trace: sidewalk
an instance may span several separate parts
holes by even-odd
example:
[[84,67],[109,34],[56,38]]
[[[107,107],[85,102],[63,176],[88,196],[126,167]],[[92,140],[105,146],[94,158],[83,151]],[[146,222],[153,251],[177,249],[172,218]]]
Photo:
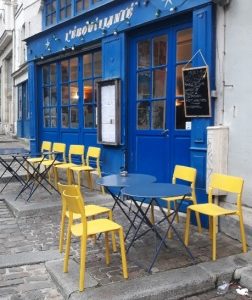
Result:
[[[20,187],[17,182],[12,182],[0,196],[0,299],[87,299],[91,300],[108,299],[129,299],[163,300],[170,299],[213,299],[217,297],[215,287],[224,280],[229,282],[232,278],[240,280],[240,284],[249,288],[252,296],[252,250],[245,254],[241,254],[241,244],[237,241],[219,233],[217,244],[217,262],[211,262],[210,242],[208,238],[208,233],[205,229],[203,235],[197,234],[197,228],[191,226],[190,250],[195,257],[197,262],[195,266],[176,238],[168,242],[169,248],[162,250],[150,275],[145,271],[146,263],[150,261],[153,254],[153,237],[151,233],[136,243],[129,252],[128,261],[129,280],[124,280],[121,273],[120,253],[111,253],[111,266],[106,266],[104,256],[105,252],[103,237],[94,244],[91,240],[88,245],[86,281],[86,290],[82,293],[78,293],[79,263],[79,240],[73,238],[71,254],[69,273],[63,274],[63,256],[58,251],[58,242],[61,204],[59,196],[54,192],[52,196],[43,190],[39,189],[28,203],[22,198],[13,201],[15,195]],[[87,203],[94,203],[110,207],[114,204],[110,196],[83,189]],[[114,212],[114,220],[127,228],[128,222],[118,208]],[[221,295],[219,299],[251,299],[250,297],[236,298],[236,294],[230,293],[225,296]],[[175,226],[183,236],[184,225],[183,221]]]

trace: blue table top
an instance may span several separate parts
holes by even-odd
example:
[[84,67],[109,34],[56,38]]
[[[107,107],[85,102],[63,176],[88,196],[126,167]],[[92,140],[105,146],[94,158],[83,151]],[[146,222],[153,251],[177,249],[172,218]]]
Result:
[[133,197],[142,198],[154,198],[171,197],[182,196],[191,194],[191,187],[179,184],[163,183],[150,183],[147,185],[141,184],[137,184],[126,187],[122,189],[122,194]]
[[128,173],[127,176],[122,176],[119,174],[110,175],[102,177],[97,179],[96,183],[103,186],[110,187],[118,187],[122,188],[123,187],[127,187],[133,185],[142,185],[146,186],[146,182],[148,184],[156,181],[156,178],[154,176],[145,174],[140,174]]
[[12,148],[0,148],[0,155],[14,155],[25,154],[29,154],[29,150],[28,150],[24,148],[18,147],[14,148],[14,147]]

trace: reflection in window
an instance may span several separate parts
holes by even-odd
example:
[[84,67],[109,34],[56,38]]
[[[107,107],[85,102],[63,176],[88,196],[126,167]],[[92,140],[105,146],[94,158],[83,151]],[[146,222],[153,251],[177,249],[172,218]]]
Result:
[[138,68],[145,68],[150,66],[151,60],[151,52],[150,48],[151,44],[150,40],[145,40],[147,41],[142,41],[138,43],[138,50],[137,48],[138,54]]
[[84,127],[86,128],[90,128],[94,127],[94,123],[93,114],[94,116],[93,106],[91,105],[85,105],[84,108]]
[[62,61],[61,64],[61,78],[62,82],[65,82],[69,80],[69,74],[68,65],[68,61],[66,60],[64,61]]
[[65,84],[63,85],[62,86],[62,91],[61,95],[62,105],[67,105],[68,103],[69,95],[69,91],[68,86],[69,85]]
[[56,23],[56,0],[47,0],[45,4],[45,14],[46,26],[48,26],[52,25]]
[[78,58],[74,58],[70,60],[70,80],[73,81],[77,80],[78,74]]
[[70,88],[70,103],[73,104],[78,104],[79,97],[78,92],[78,85],[76,81],[75,83],[71,83]]
[[87,54],[83,56],[83,74],[84,78],[88,78],[92,76],[92,54]]
[[101,55],[101,51],[97,51],[99,52],[95,52],[94,55],[94,76],[100,76],[102,75],[101,64],[101,60],[102,56]]
[[191,29],[186,29],[178,32],[177,35],[177,61],[189,61],[192,56],[192,29],[190,28]]
[[73,128],[78,128],[79,126],[78,110],[78,108],[76,107],[71,107],[71,123],[70,127]]
[[166,97],[166,68],[161,68],[163,69],[157,69],[153,71],[153,98],[159,98]]
[[158,66],[167,64],[167,36],[162,36],[154,38],[153,42],[154,52],[153,50],[154,59],[153,57],[154,65],[154,66]]
[[60,17],[60,20],[62,20],[71,16],[71,0],[59,0]]
[[91,0],[76,0],[76,11],[79,12],[84,11],[82,10],[87,10],[89,7],[89,1]]
[[164,116],[165,110],[165,101],[155,101],[153,102],[152,103],[152,129],[164,129],[165,124],[164,119],[165,121],[165,114]]
[[151,72],[149,71],[142,71],[144,72],[140,72],[136,75],[138,75],[138,100],[147,99],[149,99],[151,96]]
[[62,128],[68,128],[69,126],[69,116],[68,118],[69,114],[68,107],[62,107],[61,120],[61,124]]
[[93,95],[92,92],[93,91],[92,86],[92,81],[90,80],[86,80],[85,82],[84,80],[83,93],[84,99],[84,103],[92,102]]
[[149,129],[150,127],[149,117],[150,113],[150,103],[146,101],[142,101],[144,102],[139,102],[137,106],[137,125],[138,129]]

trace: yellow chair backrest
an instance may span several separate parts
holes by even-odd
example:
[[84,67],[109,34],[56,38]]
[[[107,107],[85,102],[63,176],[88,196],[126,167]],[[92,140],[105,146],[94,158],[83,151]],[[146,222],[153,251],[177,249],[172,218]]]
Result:
[[69,162],[71,163],[73,162],[72,159],[73,156],[80,156],[81,158],[81,164],[84,165],[85,163],[84,156],[84,152],[85,148],[84,145],[70,145],[69,152],[68,157],[69,155]]
[[76,185],[66,185],[59,182],[58,183],[58,189],[62,197],[64,191],[66,191],[67,194],[76,196],[79,195],[80,195],[80,190],[78,186]]
[[214,190],[221,190],[226,192],[233,193],[237,194],[236,203],[239,211],[241,208],[241,203],[243,187],[244,182],[243,178],[234,176],[227,175],[223,174],[213,173],[211,176],[209,184],[208,192],[208,202],[212,204],[212,195]]
[[88,166],[90,166],[90,160],[95,160],[97,169],[100,168],[100,159],[101,149],[98,147],[91,147],[91,145],[88,149],[86,160]]
[[175,183],[176,183],[176,180],[179,179],[186,181],[191,182],[191,187],[194,188],[195,186],[196,177],[197,171],[195,168],[185,166],[177,165],[176,165],[174,170],[172,182]]
[[[63,162],[66,162],[66,157],[65,153],[66,149],[66,144],[62,143],[54,143],[53,146],[52,151],[55,152],[56,152],[62,155],[62,158]],[[55,158],[55,154],[53,154],[54,156]]]
[[85,209],[82,197],[80,196],[82,195],[72,195],[70,190],[68,194],[66,191],[63,191],[63,195],[64,199],[66,202],[66,207],[69,212],[70,218],[73,213],[80,214],[81,216],[81,221],[83,225],[84,228],[86,228],[87,223],[85,213]]
[[41,152],[45,152],[46,151],[50,152],[51,150],[52,143],[49,141],[43,141],[41,147]]

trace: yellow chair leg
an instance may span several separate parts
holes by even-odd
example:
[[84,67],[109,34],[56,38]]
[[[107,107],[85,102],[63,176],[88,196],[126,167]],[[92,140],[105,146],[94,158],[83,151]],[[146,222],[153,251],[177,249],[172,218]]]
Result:
[[77,174],[77,183],[80,189],[81,187],[81,172],[78,171]]
[[209,216],[209,235],[210,239],[212,239],[213,233],[212,234],[213,230],[213,225],[212,218],[213,217]]
[[65,218],[65,210],[62,208],[61,220],[60,231],[59,249],[59,252],[62,253],[63,249],[64,238],[64,234]]
[[108,232],[105,232],[105,252],[106,264],[108,265],[110,264],[110,260],[109,245],[109,241]]
[[191,212],[190,208],[187,208],[186,220],[185,229],[185,233],[184,242],[187,247],[189,243],[189,239],[190,223]]
[[56,189],[57,188],[58,182],[58,172],[57,168],[53,166],[54,181],[54,185]]
[[86,170],[87,177],[88,185],[91,191],[92,189],[93,191],[93,186],[92,181],[91,172],[87,171]]
[[216,259],[216,231],[217,219],[216,217],[212,217],[212,260],[215,261]]
[[[179,223],[179,214],[177,213],[175,217],[176,222]],[[176,211],[177,209],[177,203],[178,202],[174,201],[174,207]]]
[[[94,240],[94,244],[96,244],[96,234],[93,235]],[[92,220],[95,220],[95,216],[92,216]]]
[[155,220],[154,211],[154,206],[155,205],[151,204],[151,223],[154,224],[155,224]]
[[239,215],[240,225],[240,230],[242,245],[243,252],[246,253],[247,251],[247,244],[245,231],[244,227],[243,216],[241,210],[240,212],[240,217]]
[[[116,242],[115,233],[113,230],[111,234],[112,234],[112,244],[113,252],[116,252],[117,250]],[[109,212],[109,220],[113,221],[113,217],[111,209]]]
[[68,226],[67,236],[66,247],[64,262],[64,272],[67,273],[68,271],[69,256],[70,252],[71,236],[72,217],[70,215]]
[[87,240],[85,236],[83,234],[81,237],[81,245],[80,262],[80,273],[79,286],[79,290],[80,292],[84,290],[85,278],[85,273],[86,255],[86,244]]
[[198,232],[201,233],[202,233],[202,228],[201,223],[200,216],[199,212],[195,212],[198,229]]
[[67,168],[66,170],[67,184],[70,185],[71,185],[72,182],[71,177],[71,172],[70,168]]
[[123,272],[123,276],[126,280],[128,277],[127,263],[125,250],[124,237],[123,230],[121,227],[119,230],[119,236],[121,252],[122,266]]

